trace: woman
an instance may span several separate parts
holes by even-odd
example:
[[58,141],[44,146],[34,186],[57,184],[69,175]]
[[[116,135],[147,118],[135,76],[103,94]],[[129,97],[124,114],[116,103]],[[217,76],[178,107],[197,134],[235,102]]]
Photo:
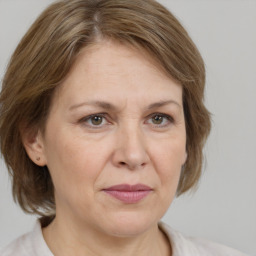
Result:
[[41,216],[33,231],[15,241],[4,250],[1,255],[159,255],[244,255],[235,250],[206,241],[188,238],[173,230],[160,221],[176,195],[180,195],[196,186],[201,174],[202,160],[202,149],[210,130],[210,116],[203,102],[205,78],[204,64],[200,54],[184,29],[171,13],[154,1],[122,0],[92,1],[86,0],[62,0],[50,6],[35,22],[20,43],[13,55],[3,81],[1,96],[1,120],[0,124],[1,150],[13,180],[13,195],[24,211]]

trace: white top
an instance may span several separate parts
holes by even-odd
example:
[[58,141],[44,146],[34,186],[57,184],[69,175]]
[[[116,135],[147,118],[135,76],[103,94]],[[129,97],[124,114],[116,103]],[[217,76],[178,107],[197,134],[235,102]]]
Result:
[[[159,225],[168,237],[172,246],[173,252],[173,256],[247,256],[240,252],[222,245],[202,239],[194,238],[187,237],[176,231],[175,231],[165,224],[161,222]],[[41,227],[38,220],[32,232],[26,234],[20,237],[14,241],[4,249],[0,251],[0,256],[54,256],[48,247],[43,237]]]

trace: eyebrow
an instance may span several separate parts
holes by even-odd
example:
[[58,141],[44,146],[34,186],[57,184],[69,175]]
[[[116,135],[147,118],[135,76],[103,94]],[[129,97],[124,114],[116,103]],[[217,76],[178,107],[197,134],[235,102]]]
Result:
[[[72,111],[83,106],[94,106],[99,107],[103,109],[110,110],[117,110],[118,108],[112,104],[104,101],[89,101],[87,102],[83,102],[78,104],[72,105],[69,109],[69,111]],[[166,101],[161,101],[150,104],[147,108],[147,110],[150,110],[155,108],[159,108],[165,106],[165,105],[174,104],[180,108],[182,108],[182,106],[177,102],[173,100],[164,100]]]
[[162,101],[150,104],[148,107],[148,110],[161,107],[169,104],[174,104],[180,108],[181,108],[181,105],[177,102],[173,100],[165,100],[167,101]]
[[94,106],[109,110],[113,110],[118,109],[115,106],[110,103],[103,101],[87,101],[89,102],[84,102],[77,104],[73,105],[68,109],[71,111],[75,109],[79,108],[83,106]]

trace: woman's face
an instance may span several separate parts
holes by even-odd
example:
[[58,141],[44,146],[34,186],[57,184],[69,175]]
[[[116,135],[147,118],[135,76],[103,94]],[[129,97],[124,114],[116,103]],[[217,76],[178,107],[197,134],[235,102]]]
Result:
[[117,43],[106,41],[83,50],[68,76],[54,96],[52,105],[46,125],[46,130],[43,136],[39,134],[37,140],[42,145],[42,153],[41,158],[48,167],[51,174],[55,189],[57,219],[72,223],[78,227],[82,227],[115,236],[132,236],[143,232],[156,225],[168,208],[174,198],[180,175],[181,168],[186,160],[186,137],[184,117],[182,102],[182,87],[161,71],[153,60],[145,53]]

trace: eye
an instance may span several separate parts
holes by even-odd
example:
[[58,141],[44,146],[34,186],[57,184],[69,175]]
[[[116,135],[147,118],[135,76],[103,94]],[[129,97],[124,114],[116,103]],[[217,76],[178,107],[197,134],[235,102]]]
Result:
[[95,128],[99,128],[109,123],[107,121],[105,115],[106,114],[93,114],[95,115],[91,115],[83,118],[79,121],[89,127]]
[[151,118],[153,123],[158,125],[163,123],[164,119],[164,117],[160,115],[156,115]]
[[147,121],[148,123],[153,125],[157,127],[163,127],[167,126],[172,123],[173,123],[173,118],[170,116],[166,114],[158,113],[154,113],[156,114],[151,115],[149,120]]
[[102,124],[103,120],[103,117],[101,116],[94,116],[89,119],[92,124],[97,126]]

